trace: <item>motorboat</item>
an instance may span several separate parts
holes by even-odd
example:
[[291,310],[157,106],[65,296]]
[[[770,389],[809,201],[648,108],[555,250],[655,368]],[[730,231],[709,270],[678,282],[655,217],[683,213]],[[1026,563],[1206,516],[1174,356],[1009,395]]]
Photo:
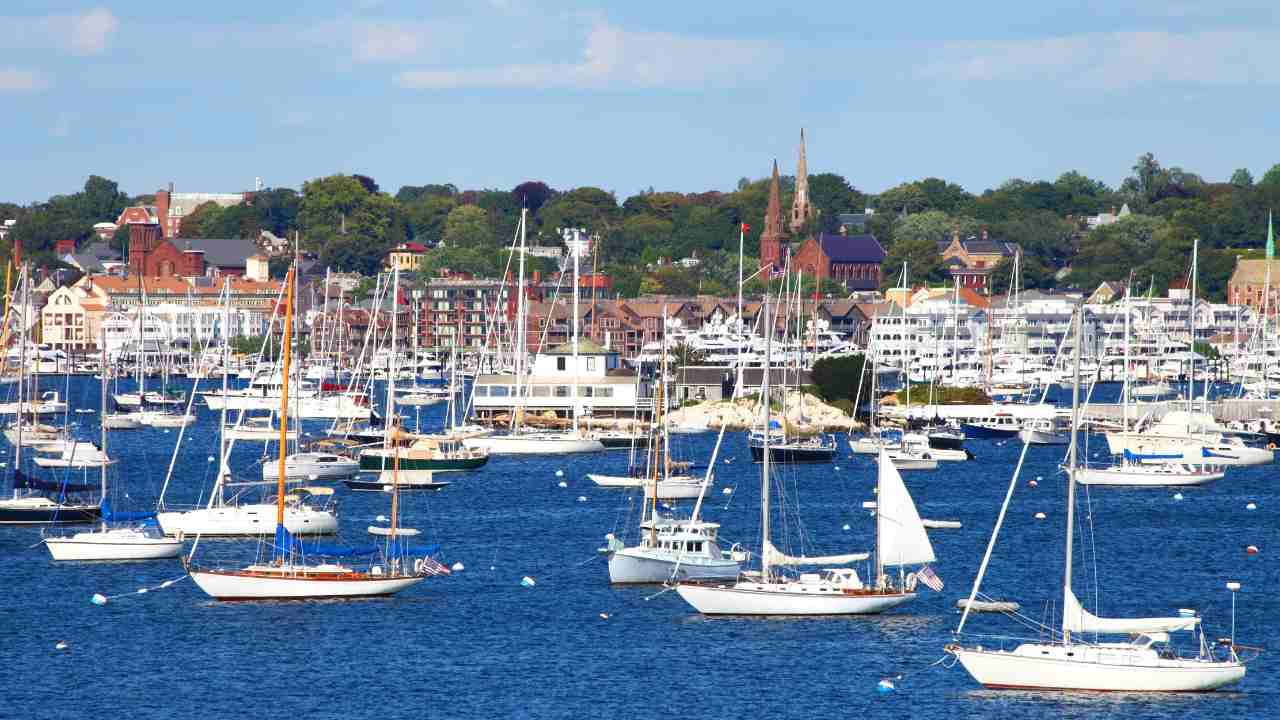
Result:
[[608,559],[610,582],[614,584],[659,584],[671,581],[688,582],[734,580],[738,576],[741,564],[749,555],[741,549],[722,550],[717,540],[719,523],[661,517],[641,522],[639,545],[628,547],[612,533],[606,535],[607,546],[603,550]]
[[[836,452],[836,438],[832,435],[819,434],[806,437],[784,437],[775,430],[768,445],[772,461],[783,463],[813,463],[832,462]],[[747,441],[754,462],[761,462],[766,444],[762,436],[764,432],[753,432]]]
[[1067,445],[1070,440],[1070,430],[1055,418],[1032,418],[1027,420],[1023,427],[1018,434],[1019,438],[1025,443],[1031,445]]
[[[339,480],[354,477],[360,472],[359,462],[348,457],[333,453],[321,452],[298,452],[286,456],[285,461],[286,480],[317,482],[318,481]],[[279,472],[278,463],[265,461],[262,466],[262,476],[264,481],[276,480]]]
[[376,447],[361,449],[359,457],[359,469],[363,472],[377,472],[391,469],[398,455],[399,468],[403,471],[433,471],[438,472],[475,470],[487,464],[491,452],[485,447],[472,447],[463,442],[445,437],[425,436],[415,436],[397,432],[397,442],[402,442],[401,437],[407,438],[408,442],[401,447]]
[[161,559],[176,557],[183,552],[184,544],[182,539],[169,537],[138,527],[105,527],[58,537],[46,537],[43,541],[54,561],[131,561]]
[[536,431],[510,435],[494,435],[483,437],[466,438],[462,442],[467,449],[483,449],[494,455],[546,455],[593,452],[600,452],[605,449],[600,440],[575,432]]

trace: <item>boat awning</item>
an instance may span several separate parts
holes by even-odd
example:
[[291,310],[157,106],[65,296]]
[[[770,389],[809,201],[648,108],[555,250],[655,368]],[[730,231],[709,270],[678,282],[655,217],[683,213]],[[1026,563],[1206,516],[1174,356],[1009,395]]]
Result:
[[1150,636],[1156,633],[1194,630],[1200,622],[1200,617],[1128,618],[1103,618],[1096,616],[1084,609],[1072,591],[1068,589],[1066,594],[1063,623],[1063,629],[1079,633],[1118,634],[1144,634]]
[[388,527],[376,526],[369,526],[367,530],[369,534],[379,536],[387,536],[408,537],[420,535],[420,531],[416,529],[399,527],[394,530]]
[[800,566],[807,565],[840,565],[869,559],[869,553],[853,553],[823,556],[791,556],[783,553],[770,543],[766,543],[764,547],[764,555],[767,562],[773,565]]

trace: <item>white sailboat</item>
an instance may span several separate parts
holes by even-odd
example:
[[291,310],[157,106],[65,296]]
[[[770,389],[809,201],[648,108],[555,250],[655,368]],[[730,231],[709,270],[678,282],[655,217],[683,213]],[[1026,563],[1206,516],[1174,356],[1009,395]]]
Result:
[[[283,526],[291,535],[326,535],[336,533],[338,528],[336,513],[327,504],[314,502],[333,497],[332,488],[300,487],[284,495],[275,502],[244,502],[242,494],[262,485],[261,481],[234,482],[228,462],[235,442],[226,438],[227,408],[223,404],[219,421],[219,467],[216,481],[205,506],[185,509],[165,509],[164,498],[174,467],[172,460],[161,494],[157,519],[164,533],[171,536],[258,536],[272,534],[275,525],[271,522],[278,504],[283,504]],[[229,327],[229,280],[224,285],[223,327]],[[223,337],[224,367],[229,367],[229,343]],[[222,376],[223,390],[227,388],[229,373]]]
[[[116,513],[111,510],[108,500],[108,463],[104,462],[97,466],[101,468],[102,524],[96,528],[65,535],[45,537],[43,541],[54,561],[137,561],[176,557],[182,552],[183,540],[165,536],[137,523],[153,516],[153,513]],[[104,417],[107,409],[106,379],[101,380],[101,406]],[[107,425],[100,427],[103,458],[107,445]],[[101,340],[104,366],[105,364],[105,332]]]
[[[258,560],[242,568],[201,567],[187,561],[187,571],[198,587],[217,600],[243,600],[349,598],[387,596],[418,584],[431,574],[424,566],[425,557],[413,560],[408,553],[407,538],[417,535],[417,530],[398,527],[398,492],[392,491],[390,527],[370,528],[371,532],[384,538],[381,561],[370,564],[367,570],[359,570],[329,559],[348,552],[313,545],[309,548],[292,535],[285,525],[285,468],[286,440],[284,436],[288,422],[288,390],[286,385],[281,398],[281,436],[279,444],[277,496],[274,535],[269,558]],[[282,348],[284,376],[288,376],[291,353],[292,295],[290,291],[285,316]],[[285,283],[292,288],[295,269],[291,269]]]
[[[733,585],[698,585],[682,583],[675,586],[678,594],[698,612],[711,615],[839,615],[880,613],[915,598],[916,573],[895,579],[884,572],[887,566],[927,565],[935,560],[933,549],[913,502],[895,466],[882,450],[879,457],[875,567],[875,578],[868,584],[863,582],[853,568],[829,567],[816,573],[802,572],[797,576],[785,574],[781,568],[846,564],[867,559],[869,554],[859,553],[813,557],[786,555],[772,544],[770,531],[771,519],[770,496],[772,479],[768,451],[762,455],[761,524],[761,570],[755,573],[743,573]],[[767,428],[770,411],[768,383],[769,370],[766,362],[761,394]],[[766,335],[766,359],[772,334],[770,327]]]
[[[1201,618],[1193,613],[1161,618],[1102,618],[1084,609],[1072,588],[1072,563],[1079,418],[1079,375],[1082,311],[1076,311],[1074,321],[1076,371],[1073,387],[1072,440],[1069,451],[1062,623],[1059,631],[1049,628],[1058,638],[1048,642],[1043,637],[1021,643],[1011,650],[1005,650],[997,640],[997,647],[965,646],[956,642],[945,647],[977,682],[988,688],[1008,689],[1146,692],[1208,691],[1240,681],[1245,676],[1245,666],[1237,654],[1233,636],[1223,657],[1216,656],[1201,630],[1198,655],[1181,658],[1166,646],[1170,633],[1197,630]],[[955,635],[960,635],[976,598],[1018,477],[1015,473]],[[1100,642],[1096,638],[1102,635],[1128,635],[1125,642]],[[1084,639],[1087,633],[1095,636],[1093,643]]]

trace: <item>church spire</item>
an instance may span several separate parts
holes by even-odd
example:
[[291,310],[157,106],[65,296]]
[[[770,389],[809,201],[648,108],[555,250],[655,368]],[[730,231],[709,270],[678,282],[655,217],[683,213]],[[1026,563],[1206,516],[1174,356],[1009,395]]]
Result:
[[759,260],[761,269],[770,265],[775,269],[781,269],[782,263],[783,216],[781,206],[781,186],[778,165],[775,158],[769,189],[768,202],[764,222],[764,228],[760,238],[760,247]]
[[791,213],[790,227],[791,233],[797,233],[804,225],[811,215],[809,199],[804,129],[802,127],[800,137],[799,154],[795,182],[795,191]]

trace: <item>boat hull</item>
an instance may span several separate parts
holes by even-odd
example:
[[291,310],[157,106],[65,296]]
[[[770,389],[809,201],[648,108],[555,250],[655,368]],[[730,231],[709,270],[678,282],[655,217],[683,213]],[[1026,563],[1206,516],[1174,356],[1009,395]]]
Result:
[[674,579],[683,582],[716,581],[731,581],[737,577],[740,569],[739,563],[732,560],[714,560],[702,557],[677,559],[673,553],[659,555],[636,548],[628,548],[609,554],[608,561],[610,582],[614,584],[662,584]]
[[1157,466],[1145,466],[1136,468],[1117,467],[1077,469],[1076,474],[1077,482],[1087,485],[1120,486],[1149,486],[1153,487],[1201,485],[1224,477],[1226,473],[1219,471],[1198,471],[1193,468],[1184,470],[1168,471],[1157,471]]
[[680,584],[676,586],[677,593],[700,613],[710,615],[767,615],[788,616],[878,614],[915,598],[915,593],[848,593],[836,592],[824,593],[798,592],[779,589],[767,590],[753,589],[752,584],[729,586],[705,586]]
[[177,557],[183,552],[183,541],[165,537],[153,537],[138,533],[123,533],[108,530],[82,533],[60,538],[46,538],[45,543],[54,561],[133,561],[163,559]]
[[[1021,646],[1013,652],[957,648],[949,648],[972,677],[984,687],[1006,689],[1135,692],[1206,692],[1238,682],[1245,676],[1245,666],[1238,662],[1208,662],[1193,660],[1156,660],[1151,664],[1125,664],[1125,650],[1102,647],[1080,651],[1080,647],[1070,648],[1076,655],[1068,658],[1062,645]],[[1037,657],[1025,653],[1035,652]]]
[[[804,447],[785,445],[783,446],[770,446],[770,462],[793,463],[822,463],[831,462],[835,455],[835,447]],[[764,450],[762,445],[751,444],[750,448],[753,462],[762,462]]]
[[1175,462],[1196,465],[1202,464],[1225,465],[1256,465],[1274,462],[1274,454],[1272,450],[1241,445],[1228,445],[1200,440],[1195,438],[1124,433],[1106,433],[1110,454],[1121,455],[1126,451],[1143,458],[1143,462]]
[[486,448],[491,454],[540,455],[594,452],[604,451],[604,446],[598,440],[582,438],[554,438],[531,436],[491,436],[487,437],[469,438],[463,441],[465,448]]
[[1068,445],[1070,441],[1070,434],[1067,432],[1051,432],[1038,430],[1024,429],[1018,432],[1019,437],[1024,443],[1032,445],[1058,445],[1056,446]]
[[25,499],[0,501],[0,525],[72,525],[93,523],[101,518],[101,508],[96,505],[61,505],[54,503],[32,503]]
[[[404,471],[415,470],[438,472],[477,470],[488,462],[488,456],[444,458],[420,458],[406,457],[402,455],[399,460],[399,469]],[[367,451],[360,454],[359,468],[361,472],[378,472],[392,470],[395,463],[394,457],[388,454]]]
[[350,573],[351,577],[339,577],[337,573],[324,576],[307,574],[266,576],[257,574],[249,575],[236,571],[203,570],[192,568],[190,574],[194,582],[207,594],[220,601],[252,600],[293,600],[363,598],[389,596],[422,582],[426,577],[416,576],[382,577],[361,573]]
[[1018,427],[1005,428],[965,423],[961,426],[966,438],[985,438],[989,439],[996,438],[1001,439],[1014,437],[1018,435],[1019,431]]
[[[203,508],[182,512],[161,512],[156,517],[165,535],[174,536],[180,533],[187,536],[259,536],[275,534],[276,528],[276,504],[253,504],[249,505]],[[285,527],[294,535],[326,535],[337,533],[338,523],[334,513],[308,508],[287,507],[285,511]]]

